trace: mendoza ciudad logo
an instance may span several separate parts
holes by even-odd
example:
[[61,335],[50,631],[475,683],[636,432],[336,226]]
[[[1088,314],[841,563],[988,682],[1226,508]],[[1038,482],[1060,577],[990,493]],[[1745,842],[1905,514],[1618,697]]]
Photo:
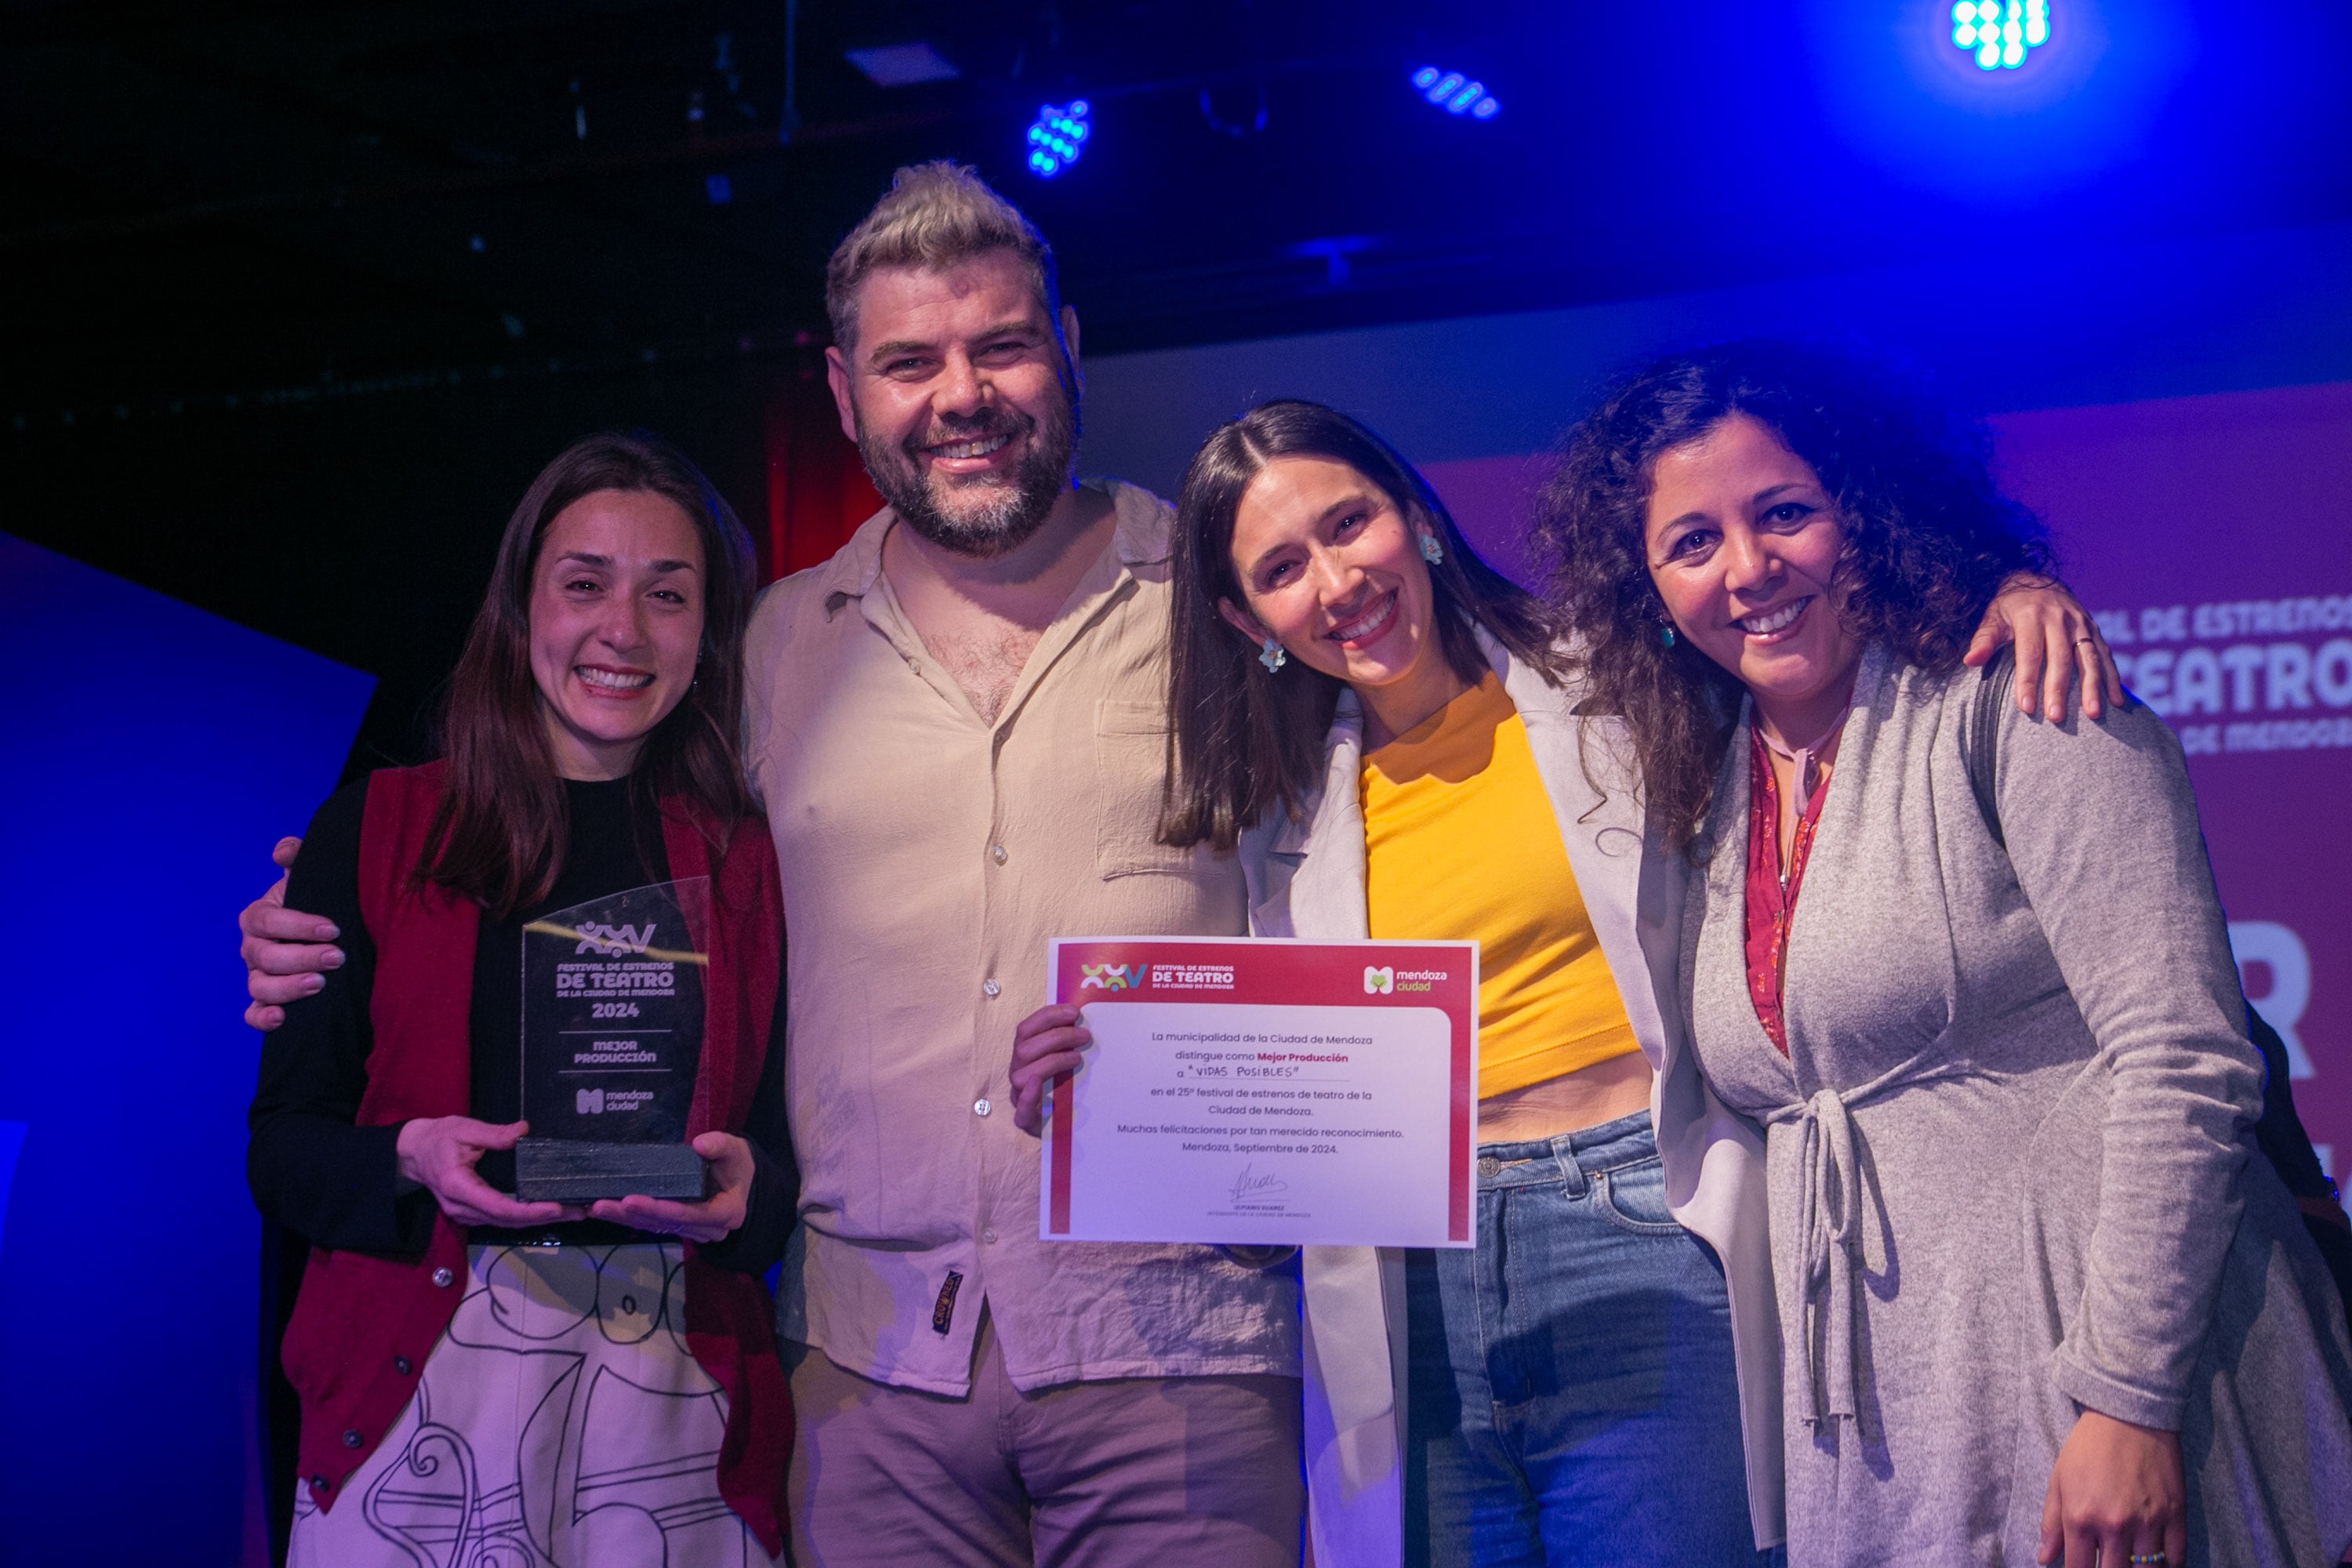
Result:
[[1438,971],[1400,971],[1391,966],[1368,966],[1364,970],[1364,989],[1367,994],[1390,994],[1431,992],[1434,983],[1448,979],[1447,972]]

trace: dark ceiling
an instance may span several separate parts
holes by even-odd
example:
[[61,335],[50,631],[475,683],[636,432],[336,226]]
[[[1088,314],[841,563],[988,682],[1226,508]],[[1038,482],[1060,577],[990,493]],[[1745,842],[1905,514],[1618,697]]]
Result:
[[[2258,0],[2232,6],[2051,0],[2059,41],[2097,33],[2096,66],[2042,106],[1966,101],[2017,87],[1930,61],[1944,5],[1902,0],[1768,4],[1177,0],[477,0],[470,4],[51,4],[11,5],[0,68],[0,251],[9,281],[0,310],[10,364],[0,419],[79,405],[141,409],[407,377],[538,374],[555,367],[769,353],[823,331],[817,280],[824,255],[902,161],[942,155],[971,162],[1027,207],[1055,243],[1094,352],[1377,321],[1571,303],[1961,253],[2009,268],[2039,246],[2352,217],[2352,8],[2339,0]],[[1022,132],[1039,103],[1087,97],[1098,132],[1080,163],[1049,184],[1022,169]],[[1450,119],[1418,100],[1404,79],[1424,61],[1477,74],[1504,104],[1489,122]],[[961,71],[955,80],[884,89],[858,73],[845,50],[922,40]]]

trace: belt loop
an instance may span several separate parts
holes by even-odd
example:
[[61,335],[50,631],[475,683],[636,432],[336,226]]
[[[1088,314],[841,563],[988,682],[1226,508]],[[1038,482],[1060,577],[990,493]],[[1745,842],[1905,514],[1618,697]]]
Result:
[[1552,1152],[1569,1195],[1580,1198],[1590,1191],[1591,1181],[1581,1163],[1575,1145],[1576,1134],[1572,1132],[1558,1135],[1551,1141]]

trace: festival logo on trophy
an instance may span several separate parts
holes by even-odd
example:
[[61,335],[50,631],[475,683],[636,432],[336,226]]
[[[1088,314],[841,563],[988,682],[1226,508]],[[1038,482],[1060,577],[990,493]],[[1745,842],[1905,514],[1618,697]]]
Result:
[[709,883],[706,878],[639,888],[552,913],[524,927],[522,970],[522,1108],[532,1134],[516,1145],[517,1194],[525,1201],[582,1202],[632,1194],[697,1201],[704,1195],[704,1162],[684,1140],[703,1040],[705,988],[710,960],[698,940],[709,929]]

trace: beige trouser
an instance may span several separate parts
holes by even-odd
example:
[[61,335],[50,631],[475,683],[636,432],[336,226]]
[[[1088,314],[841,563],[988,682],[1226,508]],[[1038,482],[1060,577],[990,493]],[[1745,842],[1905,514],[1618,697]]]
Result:
[[798,1430],[791,1466],[792,1561],[797,1568],[895,1568],[916,1563],[950,1568],[1297,1568],[1304,1500],[1298,1380],[1268,1374],[1072,1383],[1024,1394],[1010,1383],[992,1326],[982,1321],[971,1394],[959,1399],[886,1385],[843,1371],[821,1352],[786,1346]]

